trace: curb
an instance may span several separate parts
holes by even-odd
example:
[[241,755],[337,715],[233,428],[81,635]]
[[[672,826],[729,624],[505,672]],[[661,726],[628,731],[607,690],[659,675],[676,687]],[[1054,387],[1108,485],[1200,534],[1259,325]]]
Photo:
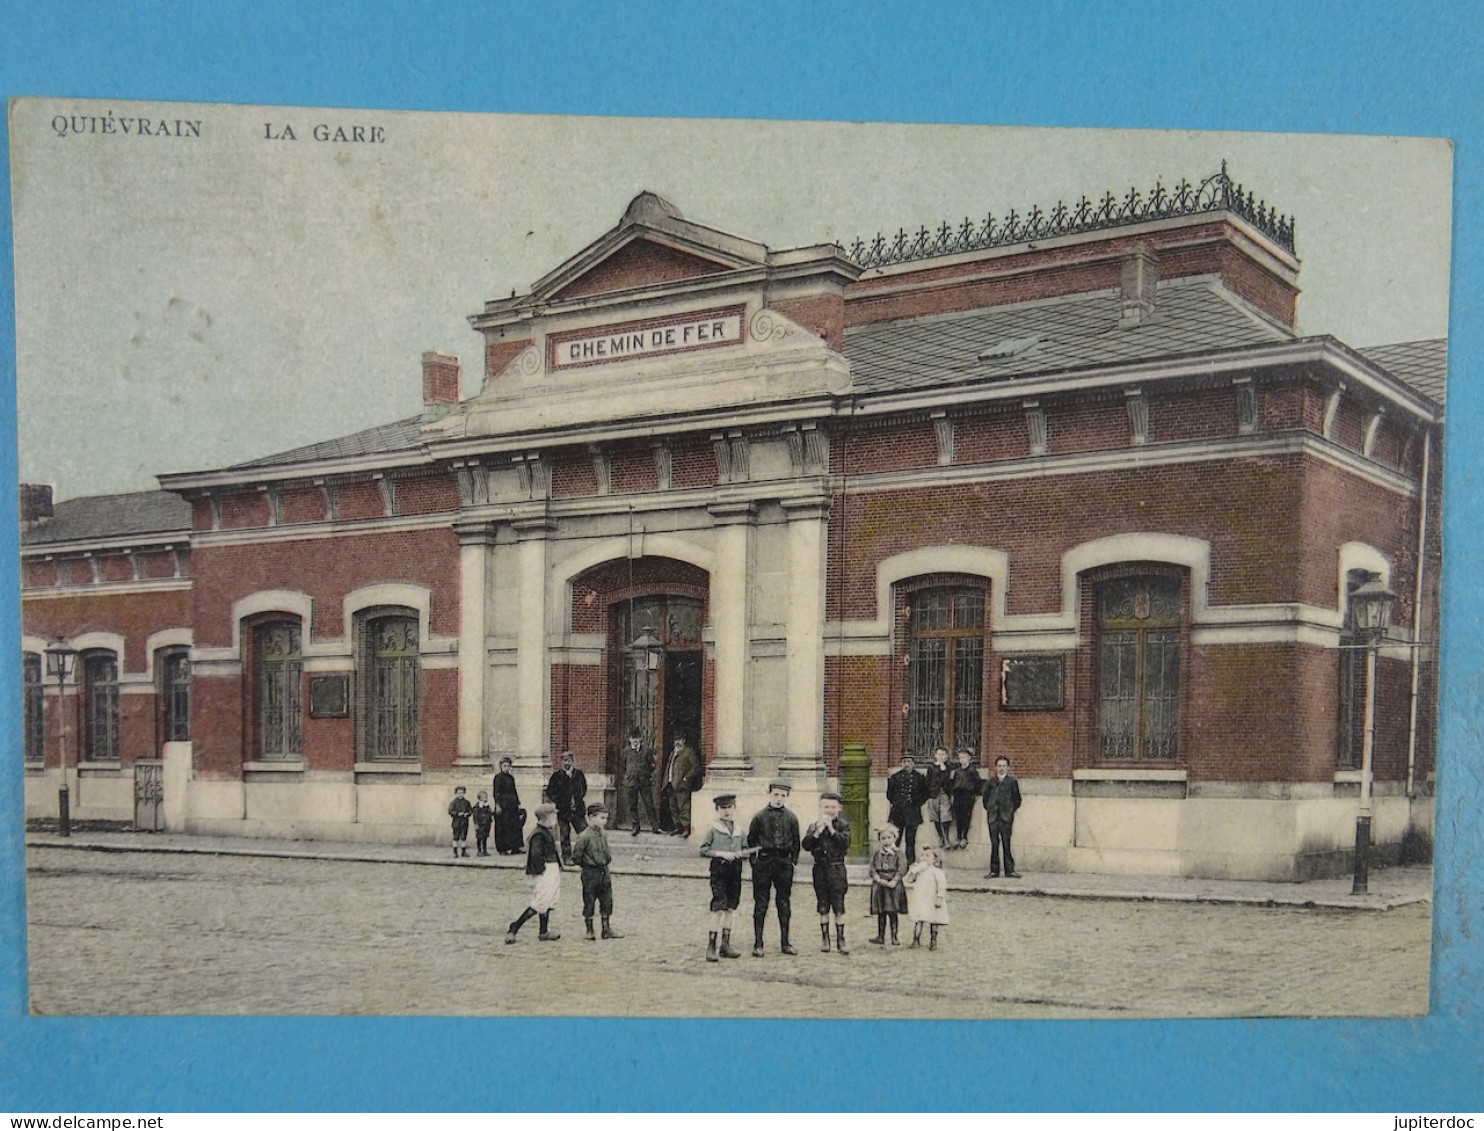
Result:
[[[1155,902],[1327,910],[1355,912],[1390,911],[1407,906],[1431,903],[1431,896],[1323,898],[1168,891],[1053,889],[1035,885],[995,886],[973,882],[954,882],[950,875],[950,890],[975,894],[1037,896],[1050,899],[1125,902]],[[189,845],[112,844],[27,836],[26,848],[51,848],[102,853],[234,857],[421,866],[512,870],[524,868],[519,857],[487,858],[488,862],[475,862],[480,858],[404,858],[354,853],[340,854],[305,850]],[[657,862],[655,867],[635,867],[636,860],[618,858],[611,869],[614,874],[704,880],[707,873],[699,868],[683,869]],[[851,886],[867,886],[869,881],[862,872],[851,874]]]

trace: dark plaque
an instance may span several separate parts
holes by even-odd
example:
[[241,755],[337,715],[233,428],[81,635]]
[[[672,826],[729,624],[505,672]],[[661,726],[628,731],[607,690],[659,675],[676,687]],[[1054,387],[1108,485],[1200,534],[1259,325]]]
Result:
[[1002,659],[1000,707],[1006,710],[1061,710],[1064,706],[1064,682],[1065,658],[1063,654],[1006,656]]
[[310,677],[310,715],[314,718],[343,718],[349,714],[349,673],[334,673]]

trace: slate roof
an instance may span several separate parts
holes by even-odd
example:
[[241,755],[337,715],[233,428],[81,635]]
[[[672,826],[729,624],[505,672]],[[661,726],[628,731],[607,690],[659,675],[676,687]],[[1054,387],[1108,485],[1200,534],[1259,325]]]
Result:
[[1367,347],[1357,351],[1440,405],[1445,405],[1446,339],[1424,340]]
[[85,542],[144,535],[187,534],[191,527],[191,505],[179,496],[165,490],[135,493],[80,497],[55,503],[53,517],[22,533],[21,543],[28,546],[67,542]]
[[939,386],[956,382],[1021,376],[1292,340],[1294,334],[1250,308],[1212,280],[1172,280],[1159,286],[1154,310],[1136,327],[1120,328],[1121,296],[1114,290],[966,312],[868,324],[848,329],[846,350],[857,389],[867,393]]
[[418,450],[421,445],[421,430],[422,416],[418,415],[390,423],[369,428],[341,437],[312,444],[232,465],[226,470],[239,470],[270,467]]

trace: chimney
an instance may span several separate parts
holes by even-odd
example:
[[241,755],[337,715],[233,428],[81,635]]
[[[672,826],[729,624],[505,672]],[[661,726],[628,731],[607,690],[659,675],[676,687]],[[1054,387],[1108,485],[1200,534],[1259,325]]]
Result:
[[1156,252],[1147,244],[1137,244],[1123,260],[1121,290],[1122,307],[1119,325],[1122,329],[1140,326],[1154,310],[1159,272],[1159,261]]
[[422,354],[423,395],[423,418],[425,422],[437,420],[445,416],[460,399],[461,383],[460,365],[456,356],[433,351],[427,351]]
[[53,517],[53,486],[49,484],[19,484],[21,531],[28,531]]

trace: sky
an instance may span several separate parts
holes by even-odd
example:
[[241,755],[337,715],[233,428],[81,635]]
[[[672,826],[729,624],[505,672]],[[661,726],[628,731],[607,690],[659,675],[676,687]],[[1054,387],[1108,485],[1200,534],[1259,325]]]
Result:
[[22,98],[11,107],[20,481],[53,483],[58,498],[155,488],[154,473],[221,466],[410,416],[421,408],[420,353],[430,348],[460,356],[466,397],[479,392],[481,339],[466,322],[486,301],[527,287],[615,224],[638,191],[658,191],[690,219],[780,248],[863,237],[1029,207],[1204,179],[1226,160],[1233,178],[1297,222],[1301,333],[1330,333],[1358,347],[1446,334],[1452,148],[1446,141],[1360,136],[455,114]]

